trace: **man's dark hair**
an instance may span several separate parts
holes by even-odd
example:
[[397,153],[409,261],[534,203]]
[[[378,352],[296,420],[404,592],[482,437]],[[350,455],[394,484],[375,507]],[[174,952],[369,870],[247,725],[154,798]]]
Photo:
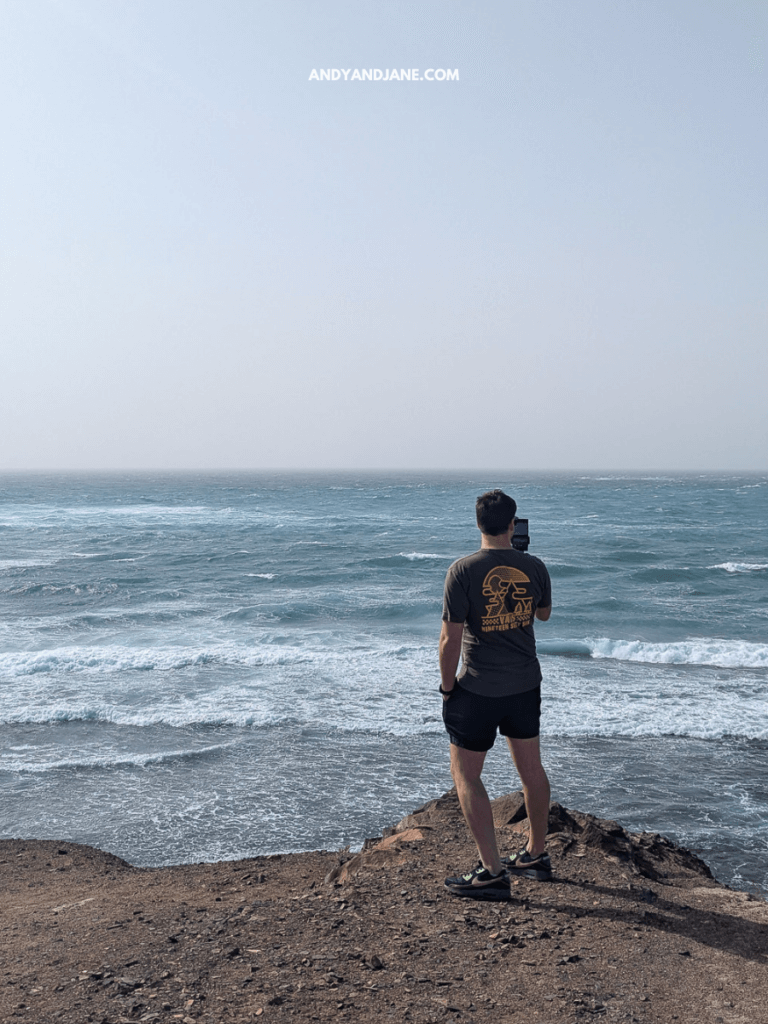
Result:
[[478,498],[476,504],[476,512],[477,524],[482,533],[488,535],[498,535],[504,533],[508,528],[516,513],[516,502],[509,496],[499,489],[484,493]]

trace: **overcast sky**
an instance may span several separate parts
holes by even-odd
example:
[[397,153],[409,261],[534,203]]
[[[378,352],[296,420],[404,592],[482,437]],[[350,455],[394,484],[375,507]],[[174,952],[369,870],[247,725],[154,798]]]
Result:
[[[0,0],[0,223],[1,469],[258,468],[768,469],[768,368],[766,52],[768,7],[762,0],[177,0]],[[354,70],[419,69],[420,81],[353,81]],[[424,81],[427,69],[459,71],[459,80]],[[313,69],[349,70],[336,81],[310,79]]]

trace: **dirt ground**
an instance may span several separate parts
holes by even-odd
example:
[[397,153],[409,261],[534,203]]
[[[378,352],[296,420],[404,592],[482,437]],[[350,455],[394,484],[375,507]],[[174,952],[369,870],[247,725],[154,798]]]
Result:
[[[347,1021],[363,1024],[385,1021],[542,1022],[618,1021],[711,1024],[766,1024],[768,1020],[768,903],[719,885],[698,858],[657,835],[627,833],[616,824],[552,805],[549,844],[556,878],[549,883],[517,879],[509,903],[482,903],[450,896],[442,887],[444,876],[474,866],[475,852],[452,792],[426,805],[355,855],[321,852],[157,869],[139,869],[95,849],[64,842],[11,840],[0,843],[0,875],[3,891],[0,927],[0,1021],[5,1022],[190,1022]],[[519,793],[493,802],[506,853],[521,848],[527,830]]]

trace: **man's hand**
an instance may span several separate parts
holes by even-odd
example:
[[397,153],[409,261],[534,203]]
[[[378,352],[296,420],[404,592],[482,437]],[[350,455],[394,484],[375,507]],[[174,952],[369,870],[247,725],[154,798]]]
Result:
[[456,676],[461,655],[461,650],[463,630],[463,623],[443,621],[442,626],[439,645],[439,660],[443,701],[448,700],[455,684]]

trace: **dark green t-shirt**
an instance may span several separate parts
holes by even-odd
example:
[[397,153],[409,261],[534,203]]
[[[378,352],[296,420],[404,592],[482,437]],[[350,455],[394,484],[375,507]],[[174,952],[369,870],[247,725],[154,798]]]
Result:
[[505,549],[482,549],[453,563],[449,568],[445,583],[443,621],[464,622],[462,645],[462,668],[458,679],[463,688],[482,695],[500,697],[524,692],[539,686],[542,676],[537,656],[533,626],[535,609],[551,605],[551,581],[545,565],[538,558],[516,550]]

